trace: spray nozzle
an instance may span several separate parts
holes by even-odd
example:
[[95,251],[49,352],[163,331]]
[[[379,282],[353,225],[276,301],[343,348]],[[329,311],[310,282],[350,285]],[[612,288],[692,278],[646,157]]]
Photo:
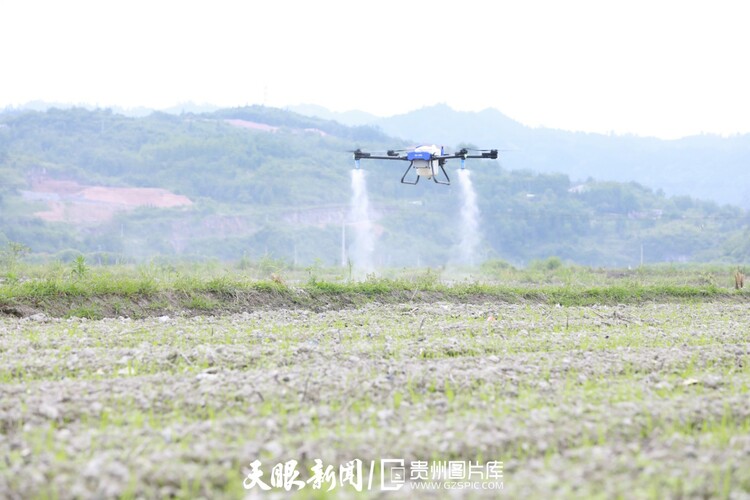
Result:
[[463,158],[461,158],[461,168],[462,170],[465,169],[465,159]]
[[355,168],[358,169],[360,168],[360,161],[361,160],[357,159],[355,161]]

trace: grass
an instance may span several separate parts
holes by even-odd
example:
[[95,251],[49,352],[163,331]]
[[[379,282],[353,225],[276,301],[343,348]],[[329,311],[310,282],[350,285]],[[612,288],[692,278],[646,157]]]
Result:
[[[53,316],[76,316],[94,319],[103,317],[177,314],[186,309],[201,314],[239,311],[257,307],[300,307],[317,309],[358,306],[374,300],[389,303],[428,302],[438,300],[454,302],[496,301],[510,303],[535,303],[566,306],[581,306],[599,304],[629,304],[670,301],[745,300],[745,294],[734,290],[730,270],[715,269],[711,273],[700,266],[664,269],[660,266],[632,271],[618,271],[573,267],[559,267],[543,273],[537,268],[522,270],[504,268],[477,279],[453,279],[461,274],[442,273],[428,269],[421,272],[403,271],[399,274],[385,270],[380,277],[372,275],[363,281],[350,281],[329,271],[326,279],[305,277],[298,272],[283,279],[275,275],[271,278],[259,279],[227,267],[186,268],[143,266],[86,266],[84,271],[76,273],[64,272],[56,265],[17,265],[15,269],[20,278],[0,282],[0,307],[12,314],[24,314],[23,310],[41,312]],[[717,276],[720,270],[725,276],[723,286]]]

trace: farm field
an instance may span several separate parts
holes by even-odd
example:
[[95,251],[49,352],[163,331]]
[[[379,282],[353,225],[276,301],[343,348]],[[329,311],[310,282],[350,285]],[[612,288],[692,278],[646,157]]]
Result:
[[[0,490],[3,497],[242,497],[249,494],[287,493],[283,488],[244,490],[252,461],[259,460],[268,484],[273,464],[297,460],[301,480],[308,480],[315,458],[336,468],[357,458],[367,465],[385,458],[403,460],[407,469],[416,462],[463,461],[468,463],[502,462],[502,492],[510,497],[580,496],[669,497],[685,496],[738,497],[750,495],[750,339],[747,327],[750,316],[746,303],[722,300],[576,306],[537,303],[373,302],[343,310],[269,309],[212,316],[166,315],[140,318],[56,318],[39,313],[25,318],[0,318]],[[358,496],[352,484],[337,484],[328,496]],[[454,490],[457,496],[495,496],[498,491]],[[407,480],[396,496],[414,495],[414,481]],[[297,495],[323,494],[307,484]],[[384,492],[364,486],[362,495],[378,496]],[[421,495],[444,495],[435,489],[417,492]]]

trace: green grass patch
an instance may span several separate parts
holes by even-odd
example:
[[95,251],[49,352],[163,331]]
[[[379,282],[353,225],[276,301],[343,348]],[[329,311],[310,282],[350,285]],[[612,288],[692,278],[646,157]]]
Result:
[[553,270],[567,279],[556,282],[547,276],[536,277],[534,269],[509,283],[463,279],[455,282],[442,282],[438,273],[430,271],[414,274],[405,271],[398,275],[377,277],[372,275],[363,281],[312,278],[296,283],[275,277],[258,280],[244,275],[212,270],[183,271],[157,268],[129,268],[125,266],[87,266],[85,273],[73,274],[35,269],[29,276],[0,283],[0,305],[42,312],[55,316],[93,314],[79,299],[102,303],[97,315],[112,316],[136,312],[127,304],[139,303],[138,311],[156,311],[164,313],[184,307],[201,312],[236,312],[249,309],[274,307],[323,309],[359,306],[370,301],[386,303],[430,302],[438,301],[478,303],[483,302],[534,303],[567,306],[583,306],[597,304],[633,304],[649,302],[685,302],[713,300],[745,301],[747,296],[740,291],[695,279],[686,279],[686,271],[675,272],[670,283],[662,269],[626,274],[617,279],[600,280],[605,284],[596,284],[590,276],[594,271],[581,269],[581,282],[568,278],[578,275],[576,269]]

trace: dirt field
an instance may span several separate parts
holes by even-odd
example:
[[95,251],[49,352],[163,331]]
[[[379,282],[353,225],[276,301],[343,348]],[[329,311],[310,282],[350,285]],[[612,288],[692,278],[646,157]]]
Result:
[[[330,489],[329,497],[359,496],[352,481],[342,485],[342,468],[359,458],[365,478],[361,495],[376,497],[496,497],[499,489],[509,498],[652,497],[708,497],[747,498],[750,494],[750,316],[746,304],[708,303],[573,307],[524,304],[372,304],[345,311],[270,310],[213,317],[158,317],[143,319],[57,319],[38,314],[24,319],[0,317],[0,497],[193,497],[221,498],[287,496],[285,484],[301,498]],[[479,467],[471,481],[429,481],[440,463]],[[310,479],[317,459],[334,471],[318,492]],[[391,464],[405,467],[386,484],[399,491],[384,492],[378,477]],[[251,465],[255,460],[269,491],[262,490]],[[374,461],[376,481],[368,489],[367,472]],[[286,465],[288,470],[272,481],[275,464]]]

